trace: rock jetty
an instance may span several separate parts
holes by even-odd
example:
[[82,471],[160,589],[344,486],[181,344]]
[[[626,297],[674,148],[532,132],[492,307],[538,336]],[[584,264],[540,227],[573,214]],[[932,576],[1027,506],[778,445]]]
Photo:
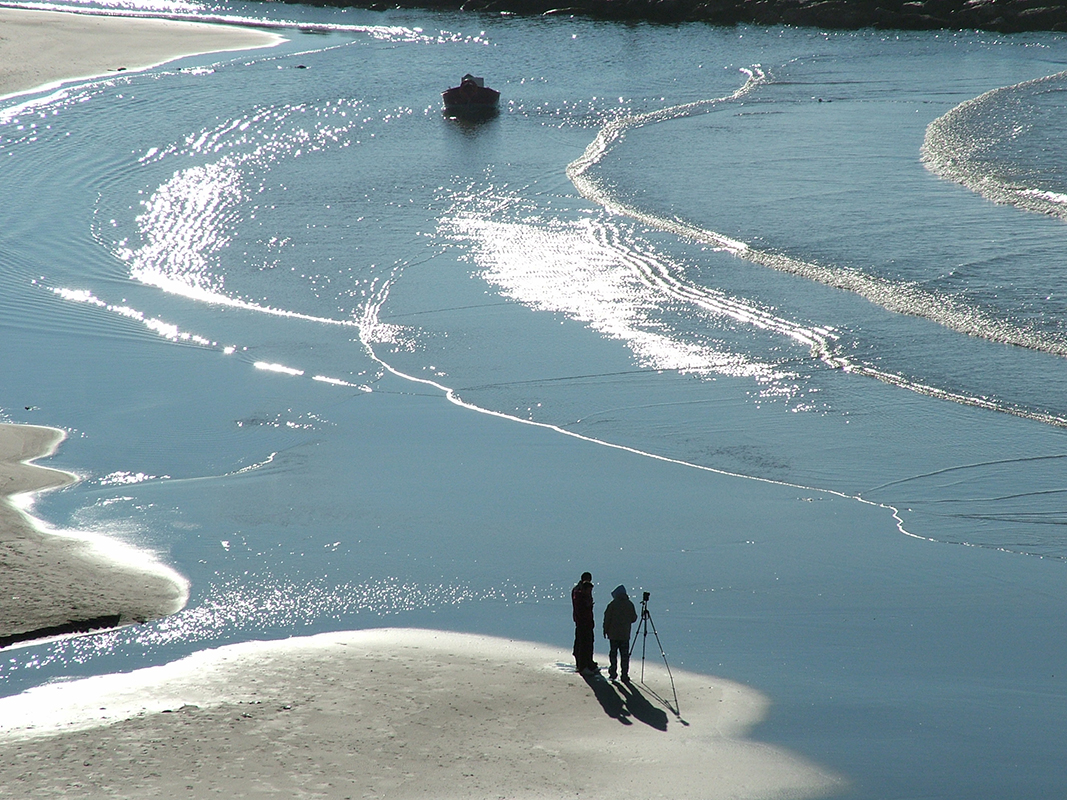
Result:
[[318,0],[327,5],[350,6],[380,9],[397,7],[526,15],[578,15],[598,19],[671,23],[699,21],[719,25],[753,24],[806,26],[833,29],[857,29],[864,28],[918,30],[951,29],[976,29],[1006,33],[1033,31],[1067,31],[1067,3],[1047,0],[554,0],[393,0],[385,3],[344,0]]

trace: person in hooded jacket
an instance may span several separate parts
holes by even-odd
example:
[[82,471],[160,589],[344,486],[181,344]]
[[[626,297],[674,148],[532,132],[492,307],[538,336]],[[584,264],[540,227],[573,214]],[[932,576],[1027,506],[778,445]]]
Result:
[[615,680],[618,674],[616,661],[621,661],[621,680],[629,684],[630,638],[631,625],[638,619],[634,605],[628,596],[624,585],[620,585],[612,591],[613,600],[605,607],[603,626],[604,636],[610,641],[609,662],[609,680]]

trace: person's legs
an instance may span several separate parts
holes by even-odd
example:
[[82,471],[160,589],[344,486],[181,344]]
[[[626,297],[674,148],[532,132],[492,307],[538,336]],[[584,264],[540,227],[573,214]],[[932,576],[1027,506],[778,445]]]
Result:
[[627,640],[619,640],[618,642],[612,641],[613,650],[617,645],[619,652],[620,662],[620,669],[621,677],[624,682],[629,680],[629,664],[630,660],[629,643]]
[[590,668],[594,668],[593,653],[593,645],[594,635],[592,627],[582,627],[576,628],[576,656],[577,670],[580,671]]
[[614,681],[617,676],[617,665],[620,641],[612,639],[610,640],[609,661],[609,679]]

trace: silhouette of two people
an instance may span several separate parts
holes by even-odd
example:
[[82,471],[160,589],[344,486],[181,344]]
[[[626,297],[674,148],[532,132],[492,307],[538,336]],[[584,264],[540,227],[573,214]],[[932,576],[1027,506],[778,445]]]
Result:
[[[667,731],[667,714],[651,703],[632,683],[629,676],[631,627],[638,619],[636,608],[629,598],[624,585],[617,586],[612,592],[612,600],[605,609],[603,620],[603,635],[610,641],[609,662],[609,682],[603,680],[593,656],[594,644],[594,609],[592,574],[585,571],[571,593],[575,632],[574,653],[576,668],[589,685],[606,713],[626,725],[631,725],[635,719],[659,730]],[[615,679],[621,674],[621,684]]]
[[[609,659],[609,678],[614,681],[619,675],[621,666],[621,677],[624,682],[629,682],[630,640],[631,626],[638,618],[634,605],[628,596],[624,585],[619,585],[612,592],[612,600],[605,609],[603,620],[603,634],[610,642]],[[600,669],[593,657],[594,645],[594,612],[593,585],[591,573],[585,571],[571,593],[573,618],[575,625],[574,655],[577,672],[586,675],[596,674]]]

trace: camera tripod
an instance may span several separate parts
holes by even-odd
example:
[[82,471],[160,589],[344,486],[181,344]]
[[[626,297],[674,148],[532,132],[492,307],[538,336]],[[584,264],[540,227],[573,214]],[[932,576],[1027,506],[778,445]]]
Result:
[[655,638],[668,673],[675,702],[674,714],[680,715],[680,707],[673,677],[654,622],[648,608],[650,593],[646,591],[643,594],[640,617],[630,649],[631,655],[635,649],[638,637],[642,635],[641,676],[641,682],[644,683],[644,668],[648,633],[650,627]]

